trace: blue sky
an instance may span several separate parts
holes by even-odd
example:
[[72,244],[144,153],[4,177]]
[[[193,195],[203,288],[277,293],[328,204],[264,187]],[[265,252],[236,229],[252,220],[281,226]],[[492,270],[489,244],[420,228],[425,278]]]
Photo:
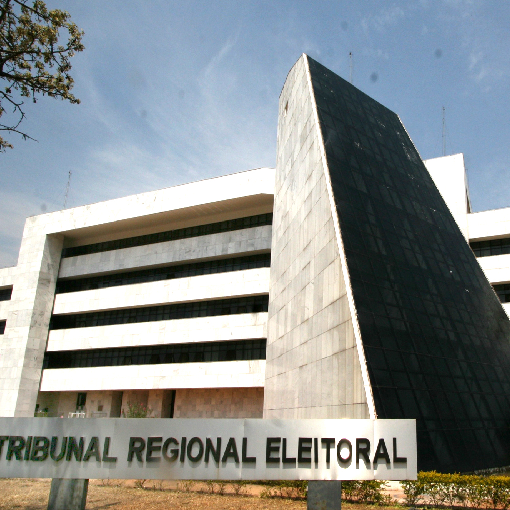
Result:
[[446,109],[446,154],[464,152],[474,211],[510,206],[510,2],[502,0],[313,1],[177,1],[49,0],[47,6],[70,11],[73,20],[85,31],[85,51],[73,57],[74,92],[83,102],[76,106],[47,98],[26,105],[27,118],[21,127],[39,142],[25,141],[14,135],[6,137],[16,146],[0,156],[0,267],[15,265],[25,217],[63,208],[68,174],[72,172],[67,208],[192,181],[275,164],[277,109],[279,95],[288,72],[303,51],[348,80],[350,73],[349,52],[353,53],[353,82],[358,88],[399,114],[423,159],[442,156],[442,106]]

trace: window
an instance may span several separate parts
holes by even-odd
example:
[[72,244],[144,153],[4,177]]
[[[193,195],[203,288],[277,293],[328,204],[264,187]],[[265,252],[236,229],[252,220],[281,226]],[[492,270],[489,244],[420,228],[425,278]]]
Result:
[[497,285],[493,285],[493,287],[501,302],[504,303],[510,302],[510,284],[499,284]]
[[11,299],[12,291],[12,287],[10,287],[8,288],[0,289],[0,301],[7,301]]
[[56,293],[64,293],[126,285],[171,279],[242,270],[265,267],[270,267],[270,253],[193,263],[154,268],[143,270],[137,270],[94,277],[75,279],[61,280],[57,281]]
[[78,393],[76,404],[76,409],[78,410],[82,410],[85,405],[86,401],[86,393]]
[[[208,342],[188,344],[175,344],[156,346],[146,346],[123,348],[96,349],[69,351],[56,351],[46,352],[44,358],[43,369],[50,369],[92,367],[134,365],[204,362],[266,359],[266,339],[260,339],[217,342]],[[77,408],[85,406],[86,393],[78,393]]]
[[480,257],[496,255],[505,254],[510,254],[510,238],[505,238],[501,239],[494,239],[485,241],[481,241],[471,242],[470,246],[475,256]]
[[169,241],[212,234],[217,233],[237,230],[272,224],[273,213],[264,214],[243,218],[239,218],[216,223],[191,227],[135,237],[115,240],[75,247],[65,248],[62,252],[62,258],[72,257],[80,255],[102,252]]
[[268,295],[239,298],[183,303],[168,305],[104,311],[98,312],[64,315],[53,315],[50,324],[50,330],[100,326],[120,324],[135,323],[198,317],[203,317],[249,313],[268,312]]

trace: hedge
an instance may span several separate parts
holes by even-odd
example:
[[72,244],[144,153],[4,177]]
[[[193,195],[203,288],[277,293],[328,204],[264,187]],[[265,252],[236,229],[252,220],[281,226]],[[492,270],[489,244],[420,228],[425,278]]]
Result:
[[492,476],[486,477],[474,475],[442,474],[433,471],[418,473],[417,480],[409,480],[401,482],[407,505],[414,506],[421,503],[439,506],[459,506],[475,508],[489,508],[506,510],[510,505],[510,478],[503,476]]
[[364,481],[342,481],[342,499],[353,502],[362,503],[371,503],[381,505],[387,505],[392,503],[392,497],[383,493],[386,483],[385,481],[371,480]]

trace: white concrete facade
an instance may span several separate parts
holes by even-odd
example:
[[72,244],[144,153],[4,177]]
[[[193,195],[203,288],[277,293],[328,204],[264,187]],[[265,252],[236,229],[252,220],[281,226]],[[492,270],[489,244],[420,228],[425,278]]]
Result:
[[[78,393],[87,393],[86,401],[101,401],[101,412],[92,404],[90,413],[119,415],[121,405],[110,405],[112,391],[125,410],[126,398],[117,397],[120,391],[135,397],[138,391],[155,393],[173,391],[203,389],[213,392],[225,388],[257,388],[263,392],[265,360],[227,361],[79,368],[43,369],[44,353],[157,346],[266,339],[267,312],[220,315],[69,329],[49,329],[50,317],[89,313],[98,313],[186,303],[214,302],[218,300],[267,296],[269,288],[269,267],[264,267],[74,292],[55,294],[56,279],[90,278],[94,276],[269,253],[271,244],[271,225],[253,226],[181,239],[63,258],[61,254],[63,247],[73,247],[222,222],[271,213],[273,206],[274,169],[258,169],[111,201],[27,218],[17,267],[0,269],[0,289],[13,287],[11,300],[0,302],[0,321],[6,321],[4,334],[0,338],[0,416],[32,416],[36,407],[55,416],[75,411]],[[183,399],[178,399],[180,416],[185,416],[186,411]],[[259,397],[258,415],[262,414],[262,404]]]
[[[466,239],[470,243],[488,241],[498,239],[510,239],[510,207],[479,212],[471,212],[467,179],[463,155],[458,154],[425,161],[426,166],[434,181]],[[510,284],[510,254],[497,254],[478,257],[478,261],[490,283],[494,285]],[[502,302],[503,307],[510,316],[510,302]]]
[[261,360],[202,363],[147,365],[62,369],[54,370],[48,369],[44,370],[41,382],[40,391],[61,391],[63,387],[68,391],[84,392],[89,391],[112,390],[134,390],[192,388],[230,388],[263,387],[265,361]]

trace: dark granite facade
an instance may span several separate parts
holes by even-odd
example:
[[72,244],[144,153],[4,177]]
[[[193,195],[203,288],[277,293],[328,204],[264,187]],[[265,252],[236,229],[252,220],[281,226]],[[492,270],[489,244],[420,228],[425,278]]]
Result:
[[416,418],[417,422],[418,470],[466,471],[510,465],[510,323],[501,305],[433,182],[398,116],[318,63],[308,58],[313,87],[354,298],[378,418]]

